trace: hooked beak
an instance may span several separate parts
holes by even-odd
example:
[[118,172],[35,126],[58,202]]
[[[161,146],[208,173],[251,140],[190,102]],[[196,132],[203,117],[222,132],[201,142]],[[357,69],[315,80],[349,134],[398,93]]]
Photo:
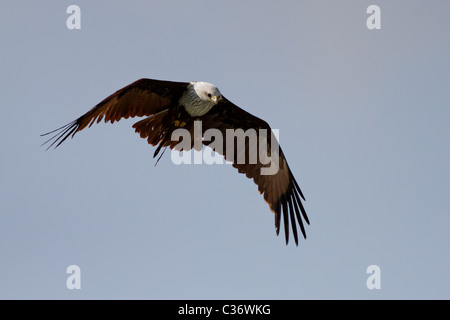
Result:
[[214,96],[210,98],[212,99],[211,100],[214,104],[215,105],[221,100],[221,96]]

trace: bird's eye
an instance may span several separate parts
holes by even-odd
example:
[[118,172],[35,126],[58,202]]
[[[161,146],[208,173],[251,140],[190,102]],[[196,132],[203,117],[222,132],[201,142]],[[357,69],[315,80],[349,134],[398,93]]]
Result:
[[207,94],[210,99],[212,97],[211,93],[209,93]]

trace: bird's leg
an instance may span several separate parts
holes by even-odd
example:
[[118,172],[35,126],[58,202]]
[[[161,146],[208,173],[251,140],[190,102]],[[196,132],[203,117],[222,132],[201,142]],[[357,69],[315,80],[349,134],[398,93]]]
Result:
[[178,106],[176,110],[175,111],[175,112],[177,115],[176,120],[172,121],[172,123],[171,123],[173,127],[182,128],[187,124],[185,121],[180,120],[181,116],[181,114],[182,113],[178,112]]
[[187,123],[183,121],[178,120],[174,120],[176,121],[173,121],[173,125],[176,127],[178,127],[183,128]]

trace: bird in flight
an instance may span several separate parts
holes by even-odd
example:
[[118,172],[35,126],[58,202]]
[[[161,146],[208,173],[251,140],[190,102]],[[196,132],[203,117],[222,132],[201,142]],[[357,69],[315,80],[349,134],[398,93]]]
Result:
[[[289,223],[297,246],[298,244],[297,222],[304,238],[307,238],[303,221],[310,224],[302,202],[305,198],[287,163],[286,159],[267,122],[243,110],[224,97],[216,86],[210,83],[197,81],[187,82],[178,82],[148,79],[140,79],[126,86],[107,97],[88,112],[66,125],[43,135],[54,134],[44,144],[49,144],[47,149],[57,147],[69,137],[73,137],[76,133],[102,120],[113,123],[123,118],[146,117],[132,125],[136,132],[150,144],[157,147],[153,157],[157,156],[162,147],[166,147],[180,151],[186,151],[196,145],[193,138],[180,149],[178,140],[171,139],[173,133],[178,129],[185,129],[194,137],[195,122],[201,121],[202,135],[209,129],[214,129],[225,137],[228,130],[239,130],[255,132],[259,147],[249,137],[244,143],[228,145],[225,141],[201,139],[201,144],[207,146],[225,157],[238,171],[254,181],[274,215],[276,234],[279,235],[281,218],[283,216],[286,245],[289,241]],[[278,166],[275,171],[264,175],[263,170],[268,168],[269,164],[264,157],[264,152],[275,160]],[[264,130],[268,131],[269,135],[262,137]],[[250,161],[255,154],[257,161]]]

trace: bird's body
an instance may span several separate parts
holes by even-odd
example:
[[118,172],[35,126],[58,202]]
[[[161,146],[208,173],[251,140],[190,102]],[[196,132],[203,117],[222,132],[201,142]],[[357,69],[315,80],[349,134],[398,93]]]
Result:
[[[258,185],[258,189],[275,214],[275,223],[277,234],[279,233],[281,214],[283,214],[285,232],[287,244],[289,237],[289,220],[290,220],[296,244],[298,244],[297,230],[295,220],[299,225],[303,234],[306,238],[302,217],[309,224],[308,218],[300,198],[304,197],[288,165],[281,148],[273,149],[278,145],[276,140],[271,133],[271,128],[266,122],[241,109],[222,96],[217,87],[207,82],[177,82],[146,79],[140,79],[110,95],[85,114],[72,122],[47,134],[57,132],[46,143],[52,141],[49,147],[53,146],[57,147],[70,136],[103,119],[112,123],[123,118],[148,116],[132,125],[136,132],[150,144],[154,146],[158,145],[154,155],[155,157],[162,147],[176,148],[179,142],[171,139],[172,133],[176,130],[181,128],[187,130],[193,138],[194,135],[195,121],[202,121],[202,135],[209,129],[214,129],[225,137],[227,130],[236,130],[240,129],[257,132],[259,146],[253,145],[250,138],[239,147],[235,145],[231,148],[225,141],[221,143],[217,141],[201,140],[204,145],[214,146],[214,150],[227,158],[240,173],[244,173]],[[277,170],[268,175],[263,172],[270,165],[263,161],[262,150],[270,150],[270,156],[275,157],[278,165]],[[269,135],[263,141],[259,133],[263,130],[269,131]],[[195,143],[192,139],[189,145],[181,148],[185,151],[193,147]],[[253,153],[259,161],[253,162],[249,161]],[[237,161],[244,151],[244,161]],[[262,149],[261,140],[263,145],[267,149]]]

